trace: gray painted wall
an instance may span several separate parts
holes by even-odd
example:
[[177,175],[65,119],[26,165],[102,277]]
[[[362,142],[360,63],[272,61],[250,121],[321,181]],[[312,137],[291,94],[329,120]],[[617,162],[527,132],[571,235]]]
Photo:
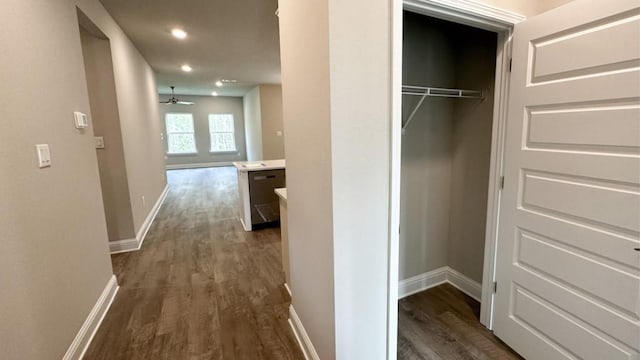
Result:
[[[131,192],[135,197],[145,195],[150,199],[156,199],[164,187],[162,157],[153,71],[97,0],[57,1],[9,0],[0,2],[3,20],[0,24],[0,77],[8,91],[0,102],[0,117],[4,123],[0,135],[0,231],[0,302],[0,344],[3,359],[59,359],[63,356],[112,275],[105,218],[92,127],[80,132],[73,126],[73,111],[90,112],[82,54],[76,6],[86,13],[111,40],[115,80],[123,132],[129,135],[124,141]],[[35,144],[47,143],[51,146],[52,167],[44,169],[37,168]],[[136,229],[142,223],[150,208],[138,204],[133,210]]]
[[244,126],[246,137],[247,161],[254,161],[263,160],[262,126],[262,121],[260,97],[260,90],[259,86],[256,86],[243,97],[243,102],[245,117],[245,126]]
[[[489,96],[485,101],[438,98],[427,98],[402,136],[402,169],[400,259],[399,278],[404,279],[447,265],[478,282],[482,279],[486,210],[491,143],[493,94],[496,50],[496,34],[452,24],[407,12],[405,18],[403,84],[485,90]],[[403,95],[403,107],[405,118],[418,98]]]
[[119,116],[118,111],[113,72],[113,67],[109,40],[91,35],[85,30],[81,28],[81,35],[83,58],[91,111],[90,116],[93,126],[93,132],[95,136],[103,136],[105,144],[105,149],[96,149],[102,194],[103,204],[105,212],[109,241],[114,241],[135,238],[135,234],[131,204]]
[[279,0],[280,45],[281,51],[283,106],[285,133],[285,150],[287,154],[287,180],[288,230],[290,249],[290,264],[292,303],[321,359],[335,359],[335,340],[334,278],[331,146],[331,139],[329,79],[328,1],[303,2],[296,0]]
[[390,6],[387,0],[337,0],[315,1],[280,0],[280,21],[283,105],[287,178],[292,302],[321,359],[386,359],[387,322],[388,236],[389,232],[390,112]]
[[456,42],[456,82],[458,87],[472,89],[484,89],[488,97],[483,101],[458,101],[454,109],[451,162],[452,170],[448,260],[450,267],[478,282],[482,282],[488,194],[495,79],[495,62],[497,38],[495,34],[474,29],[463,33],[456,34],[460,37]]
[[283,159],[284,157],[284,131],[282,101],[282,87],[279,85],[257,85],[243,97],[245,116],[245,129],[247,145],[247,157],[249,161]]
[[[447,98],[427,98],[405,130],[402,140],[401,195],[400,267],[399,272],[400,280],[447,265],[449,229],[449,209],[451,186],[451,138],[455,101]],[[453,87],[455,83],[455,53],[446,34],[434,27],[425,25],[423,17],[410,13],[405,13],[405,23],[403,57],[403,83],[421,86]],[[403,119],[407,118],[410,112],[417,103],[419,97],[403,96]]]
[[282,104],[282,87],[279,85],[259,85],[260,94],[262,141],[262,145],[263,159],[268,160],[281,159],[285,158],[284,145],[284,140]]
[[[167,166],[174,165],[207,164],[219,162],[223,162],[242,161],[246,160],[245,131],[245,121],[243,107],[243,99],[239,97],[188,96],[182,95],[176,95],[181,100],[194,102],[194,105],[169,105],[159,104],[160,114],[159,120],[164,132],[164,144],[165,154],[168,149],[165,125],[166,127],[165,117],[167,113],[193,113],[194,120],[197,154],[180,154],[174,155],[166,154],[166,162]],[[216,113],[230,113],[234,115],[235,137],[237,152],[227,153],[210,153],[210,139],[208,121],[208,115]]]

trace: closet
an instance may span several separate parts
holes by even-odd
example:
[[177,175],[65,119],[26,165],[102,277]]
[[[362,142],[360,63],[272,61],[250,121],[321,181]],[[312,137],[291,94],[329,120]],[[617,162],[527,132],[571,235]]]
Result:
[[[483,30],[405,11],[404,16],[402,101],[403,105],[401,183],[399,297],[404,298],[448,281],[479,302],[481,294],[491,151],[497,42],[497,34]],[[401,313],[399,326],[403,327],[403,318]]]
[[[512,352],[492,340],[493,336],[477,321],[482,285],[493,124],[495,75],[498,35],[492,32],[405,11],[403,36],[401,169],[399,295],[399,304],[398,359],[411,358],[415,355],[426,356],[432,351],[445,358],[464,352],[466,346],[479,346],[486,357],[517,358]],[[487,343],[469,345],[462,339],[472,332],[478,341]],[[448,282],[475,300],[470,300],[452,287],[444,284]],[[447,319],[440,318],[442,313],[449,314]],[[458,333],[464,326],[466,334]]]
[[[401,147],[400,171],[394,173],[400,184],[398,273],[399,283],[397,359],[430,358],[519,358],[507,345],[527,359],[636,359],[640,353],[639,296],[640,212],[640,81],[640,4],[636,1],[577,0],[523,20],[479,3],[405,0],[403,24],[402,54],[398,43],[393,51],[402,57],[402,91],[396,83],[396,99],[402,94],[402,110],[394,118],[394,138]],[[474,25],[489,31],[449,22],[443,19]]]

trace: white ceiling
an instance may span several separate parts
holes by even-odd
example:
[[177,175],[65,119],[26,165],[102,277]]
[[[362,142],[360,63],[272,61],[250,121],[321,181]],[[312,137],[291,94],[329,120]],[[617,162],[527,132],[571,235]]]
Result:
[[[189,1],[171,0],[100,0],[105,7],[130,38],[155,71],[159,93],[170,94],[169,86],[176,85],[176,94],[193,95],[209,95],[216,90],[220,95],[241,96],[257,84],[280,84],[280,68],[278,18],[275,14],[278,0],[193,0]],[[175,39],[170,32],[173,27],[180,27],[189,34],[185,40]],[[237,79],[237,84],[226,84],[219,89],[214,82],[221,79]],[[188,64],[194,69],[189,74],[180,69],[182,64]]]

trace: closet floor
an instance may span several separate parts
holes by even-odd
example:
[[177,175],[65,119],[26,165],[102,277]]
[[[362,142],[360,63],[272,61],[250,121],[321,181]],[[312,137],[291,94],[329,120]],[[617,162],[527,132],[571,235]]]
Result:
[[403,299],[399,301],[398,360],[405,360],[422,359],[426,360],[481,359],[523,359],[503,343],[479,322],[480,303],[476,301],[449,284],[444,284]]

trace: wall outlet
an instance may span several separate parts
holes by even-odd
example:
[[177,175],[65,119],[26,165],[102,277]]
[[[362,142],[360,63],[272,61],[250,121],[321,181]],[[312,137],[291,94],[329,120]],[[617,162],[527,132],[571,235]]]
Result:
[[279,137],[281,137],[283,135],[282,131],[278,131],[280,130],[276,131],[276,135]]

